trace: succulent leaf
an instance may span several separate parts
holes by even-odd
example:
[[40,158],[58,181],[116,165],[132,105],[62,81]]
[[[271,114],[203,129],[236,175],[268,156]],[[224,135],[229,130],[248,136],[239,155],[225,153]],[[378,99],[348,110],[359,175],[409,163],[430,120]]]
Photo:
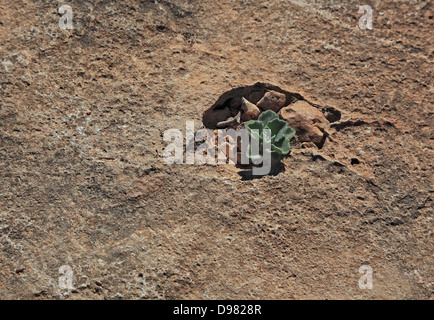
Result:
[[259,121],[263,123],[264,127],[271,121],[275,119],[278,119],[278,115],[273,111],[271,110],[267,110],[259,115],[258,120]]
[[288,139],[291,140],[293,136],[294,136],[296,132],[293,128],[289,127],[288,126],[285,134],[285,136],[290,138]]
[[[247,154],[248,158],[254,160],[259,159],[262,157],[264,138],[271,139],[271,156],[274,163],[280,160],[282,156],[287,155],[290,150],[290,141],[295,134],[295,130],[287,125],[286,121],[279,119],[278,115],[273,110],[268,110],[260,114],[258,120],[252,120],[245,123],[245,126],[249,133],[251,138],[251,142],[248,147]],[[256,144],[259,140],[259,154],[255,155],[252,154],[251,146],[254,139]],[[264,129],[269,129],[271,134],[272,135],[264,134]]]
[[279,141],[284,137],[287,130],[287,125],[286,121],[282,120],[281,120],[277,118],[271,121],[267,124],[266,128],[269,128],[271,131],[271,136],[275,138],[274,139],[275,141]]
[[261,139],[264,127],[263,123],[259,121],[252,120],[245,123],[245,126],[251,136],[256,138],[257,139]]
[[271,147],[272,147],[272,150],[282,155],[288,154],[290,150],[290,144],[289,140],[291,140],[287,137],[285,137],[285,138],[277,142],[274,142]]

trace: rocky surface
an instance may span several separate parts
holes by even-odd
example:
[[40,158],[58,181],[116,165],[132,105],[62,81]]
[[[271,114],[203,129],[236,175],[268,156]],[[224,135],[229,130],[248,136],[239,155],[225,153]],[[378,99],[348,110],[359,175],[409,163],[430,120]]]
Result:
[[327,135],[325,130],[329,127],[329,122],[324,115],[319,109],[314,107],[305,101],[297,101],[297,102],[286,107],[280,110],[279,115],[283,120],[286,120],[287,124],[296,131],[298,140],[301,142],[313,142],[318,148],[322,148],[325,142]]
[[[432,52],[433,9],[431,1],[366,1],[374,10],[373,30],[359,30],[358,1],[347,0],[191,1],[187,0],[69,1],[73,11],[74,30],[60,30],[58,9],[65,1],[4,0],[0,8],[0,298],[5,299],[365,299],[433,299],[432,135],[433,131]],[[324,114],[330,123],[329,134],[322,148],[296,141],[281,173],[254,179],[233,165],[166,165],[163,160],[163,132],[169,128],[185,129],[185,121],[194,120],[198,128],[204,112],[226,91],[259,82],[274,84],[299,95]],[[373,290],[359,289],[360,266],[369,264],[373,271]],[[59,288],[59,267],[71,266],[74,290]],[[256,104],[264,93],[260,88],[244,98]],[[237,109],[230,105],[224,119],[236,116]]]

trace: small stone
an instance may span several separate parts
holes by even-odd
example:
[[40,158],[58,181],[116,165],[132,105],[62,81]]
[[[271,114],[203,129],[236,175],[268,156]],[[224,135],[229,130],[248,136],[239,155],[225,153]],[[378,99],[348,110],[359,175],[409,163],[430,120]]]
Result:
[[243,121],[256,120],[261,112],[259,108],[255,105],[243,97],[241,101],[241,107],[244,112],[243,113],[241,116],[241,120]]
[[329,122],[325,117],[322,112],[305,101],[298,101],[282,109],[279,113],[280,117],[286,121],[287,121],[288,125],[296,131],[299,142],[313,142],[319,148],[321,148],[324,142],[326,136],[324,131]]
[[231,124],[235,121],[234,118],[235,117],[229,117],[227,120],[219,122],[218,124],[217,122],[217,128],[225,128]]
[[274,91],[268,91],[263,97],[257,104],[257,106],[261,108],[265,111],[267,110],[271,110],[277,113],[283,106],[285,104],[286,100],[286,96],[285,94]]
[[222,121],[218,123],[217,124],[217,128],[222,128],[231,127],[236,128],[240,123],[241,113],[241,109],[235,117],[229,117],[226,121]]

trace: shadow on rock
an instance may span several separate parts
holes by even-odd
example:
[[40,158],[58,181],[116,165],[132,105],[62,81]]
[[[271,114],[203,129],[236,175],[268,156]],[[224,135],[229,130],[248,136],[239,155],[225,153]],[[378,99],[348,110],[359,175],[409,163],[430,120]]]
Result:
[[274,164],[271,169],[269,174],[265,175],[254,175],[253,172],[252,167],[247,167],[239,165],[237,167],[245,170],[238,172],[238,175],[241,176],[241,180],[244,181],[251,180],[260,179],[266,176],[276,176],[281,173],[285,172],[285,167],[283,163],[281,162],[277,162],[279,163]]

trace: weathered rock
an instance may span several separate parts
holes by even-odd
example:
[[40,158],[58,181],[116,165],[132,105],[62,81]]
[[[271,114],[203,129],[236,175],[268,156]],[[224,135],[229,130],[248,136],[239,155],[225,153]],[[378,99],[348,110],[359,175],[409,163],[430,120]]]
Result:
[[248,101],[247,99],[243,98],[242,97],[241,106],[242,110],[244,111],[242,115],[241,116],[241,120],[243,121],[256,120],[261,112],[259,108],[254,104]]
[[289,126],[296,130],[298,140],[302,142],[312,142],[320,148],[321,148],[326,137],[324,131],[329,122],[322,113],[322,112],[305,101],[299,101],[282,109],[279,114],[282,119],[286,120]]
[[240,124],[241,114],[241,109],[235,117],[230,117],[226,120],[224,121],[218,122],[216,126],[219,128],[234,127],[238,126],[239,122]]
[[261,108],[265,111],[267,110],[271,110],[277,113],[283,106],[285,104],[286,100],[286,95],[282,93],[280,93],[276,91],[270,91],[266,93],[265,94],[261,100],[257,103],[257,106]]
[[[340,24],[342,15],[352,10],[345,1],[314,1],[322,14],[306,23],[314,11],[299,5],[307,1],[244,1],[241,14],[248,19],[237,19],[236,29],[228,25],[241,5],[231,1],[139,1],[91,1],[64,1],[73,7],[73,30],[59,29],[59,1],[21,1],[1,0],[0,35],[0,300],[91,300],[252,299],[433,299],[432,162],[432,67],[432,5],[427,1],[400,1],[376,1],[375,30],[357,30],[357,20],[350,21],[330,32],[324,21]],[[165,148],[172,143],[181,147],[191,143],[190,137],[177,141],[162,141],[166,129],[184,129],[185,121],[194,121],[197,128],[203,112],[215,101],[213,109],[231,108],[232,118],[241,110],[241,96],[256,105],[271,90],[287,94],[284,107],[299,100],[312,102],[335,125],[319,153],[292,143],[291,155],[282,161],[286,167],[277,175],[254,177],[250,166],[166,164],[162,157]],[[373,290],[359,290],[361,265],[371,265],[373,273]],[[71,267],[73,290],[59,288],[59,281],[70,277],[58,271],[63,264]],[[387,41],[367,41],[371,34],[387,36]],[[342,116],[329,108],[331,103],[342,108]],[[271,81],[275,84],[254,85],[255,81]],[[379,120],[383,117],[396,119],[393,124]],[[290,32],[291,39],[282,38],[282,33]]]

